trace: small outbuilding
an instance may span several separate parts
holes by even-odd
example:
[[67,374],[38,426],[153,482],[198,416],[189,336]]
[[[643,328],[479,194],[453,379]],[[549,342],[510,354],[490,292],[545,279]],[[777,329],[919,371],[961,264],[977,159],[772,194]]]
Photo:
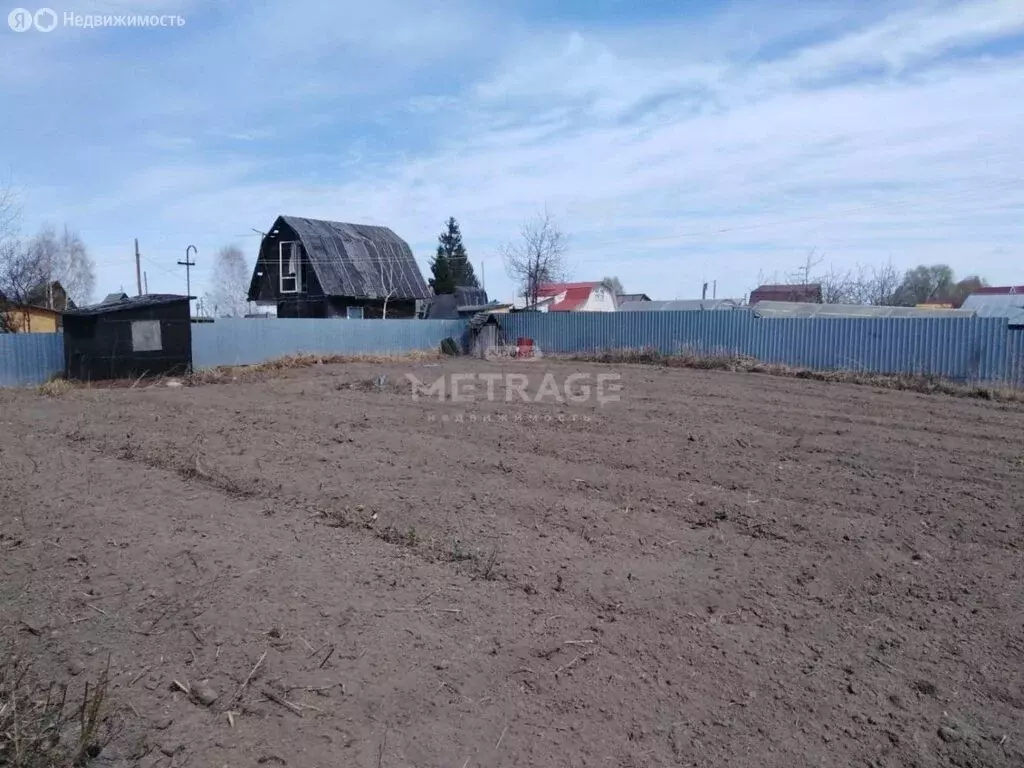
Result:
[[155,294],[132,297],[113,293],[101,303],[69,311],[64,314],[64,341],[66,374],[68,378],[80,380],[100,380],[162,375],[180,375],[190,371],[192,358],[190,310],[190,296]]

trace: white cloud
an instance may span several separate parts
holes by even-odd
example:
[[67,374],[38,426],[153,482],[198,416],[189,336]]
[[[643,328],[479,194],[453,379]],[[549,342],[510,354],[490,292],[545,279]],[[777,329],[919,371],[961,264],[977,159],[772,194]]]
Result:
[[[760,271],[788,273],[811,246],[840,263],[892,261],[902,267],[947,260],[960,273],[979,271],[995,280],[1018,281],[1024,190],[1024,158],[1018,149],[1024,123],[1019,84],[1024,80],[1024,6],[1009,1],[908,6],[888,16],[847,9],[752,17],[736,10],[688,27],[540,30],[471,8],[431,7],[388,0],[383,4],[314,12],[297,3],[239,18],[225,31],[189,38],[161,63],[175,73],[165,92],[158,75],[144,70],[113,79],[105,95],[128,83],[143,105],[138,135],[80,135],[80,141],[103,149],[109,175],[62,188],[52,183],[30,201],[34,210],[57,210],[97,243],[131,242],[126,222],[148,234],[148,259],[171,265],[191,241],[205,254],[285,212],[391,225],[426,257],[444,217],[459,217],[473,255],[487,258],[489,284],[508,294],[494,252],[525,218],[547,203],[569,231],[577,278],[619,274],[630,288],[666,297],[694,295],[703,280],[719,279],[719,295],[744,293]],[[133,162],[109,166],[107,143],[120,143]],[[115,77],[117,61],[88,64]],[[133,114],[129,99],[110,105],[114,113]],[[978,52],[991,42],[1003,44],[1000,54]],[[46,75],[61,84],[66,74],[51,68]],[[150,272],[151,285],[171,275]]]

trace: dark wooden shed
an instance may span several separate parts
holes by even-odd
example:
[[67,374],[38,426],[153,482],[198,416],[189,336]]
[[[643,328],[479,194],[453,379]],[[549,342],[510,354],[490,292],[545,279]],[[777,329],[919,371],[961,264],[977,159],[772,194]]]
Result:
[[64,343],[66,376],[71,379],[97,380],[183,374],[190,370],[192,357],[191,340],[190,305],[188,296],[158,294],[130,297],[122,295],[110,295],[103,303],[69,311],[64,314]]

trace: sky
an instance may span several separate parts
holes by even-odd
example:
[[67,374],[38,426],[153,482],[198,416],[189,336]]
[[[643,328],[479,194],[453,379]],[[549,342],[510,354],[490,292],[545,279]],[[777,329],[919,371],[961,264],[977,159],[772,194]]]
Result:
[[[261,237],[279,214],[386,225],[410,243],[424,274],[445,219],[457,217],[471,258],[491,297],[508,300],[515,289],[498,254],[526,223],[546,209],[567,236],[569,272],[575,281],[617,276],[628,290],[660,299],[700,297],[702,282],[717,282],[717,297],[743,297],[763,279],[786,279],[813,251],[821,266],[950,264],[958,275],[978,273],[994,284],[1024,283],[1024,0],[937,2],[783,0],[759,3],[496,0],[230,3],[223,0],[83,0],[50,6],[60,21],[54,30],[16,32],[2,22],[15,7],[9,0],[0,17],[0,180],[19,194],[25,235],[47,222],[78,230],[97,264],[96,298],[135,285],[133,238],[138,238],[150,292],[185,292],[185,247],[197,246],[192,294],[205,292],[217,249],[236,243],[252,262]],[[63,24],[66,15],[175,14],[182,26],[81,28]]]

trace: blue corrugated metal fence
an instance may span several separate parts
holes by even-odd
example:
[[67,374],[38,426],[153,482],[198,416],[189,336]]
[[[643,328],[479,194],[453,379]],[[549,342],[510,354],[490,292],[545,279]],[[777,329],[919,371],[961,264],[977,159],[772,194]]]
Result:
[[63,335],[58,333],[30,333],[26,334],[0,334],[0,387],[25,386],[43,384],[55,375],[63,372],[64,366]]
[[381,320],[304,319],[233,319],[193,325],[193,365],[197,369],[226,365],[253,364],[291,354],[398,354],[421,350],[436,350],[443,339],[450,336],[460,338],[466,325],[464,320],[421,320],[405,319]]
[[821,370],[843,369],[882,373],[907,373],[939,376],[953,380],[1024,387],[1024,331],[1008,327],[1005,318],[804,318],[760,319],[747,312],[684,311],[676,312],[582,313],[519,313],[502,319],[507,337],[531,337],[542,352],[569,353],[616,349],[651,348],[663,353],[719,353],[745,355],[765,362]]
[[[523,313],[501,316],[507,337],[530,337],[543,352],[567,353],[617,349],[652,348],[667,354],[683,352],[741,354],[767,362],[821,370],[844,369],[884,373],[910,373],[932,375],[954,380],[1024,388],[1024,329],[1010,328],[1003,318],[807,318],[759,319],[746,312],[680,312],[582,313]],[[445,337],[461,338],[466,326],[465,320],[249,320],[223,320],[193,326],[193,352],[195,368],[256,363],[290,354],[397,354],[420,350],[434,350]],[[63,370],[63,342],[61,334],[0,334],[0,387],[40,384]]]

